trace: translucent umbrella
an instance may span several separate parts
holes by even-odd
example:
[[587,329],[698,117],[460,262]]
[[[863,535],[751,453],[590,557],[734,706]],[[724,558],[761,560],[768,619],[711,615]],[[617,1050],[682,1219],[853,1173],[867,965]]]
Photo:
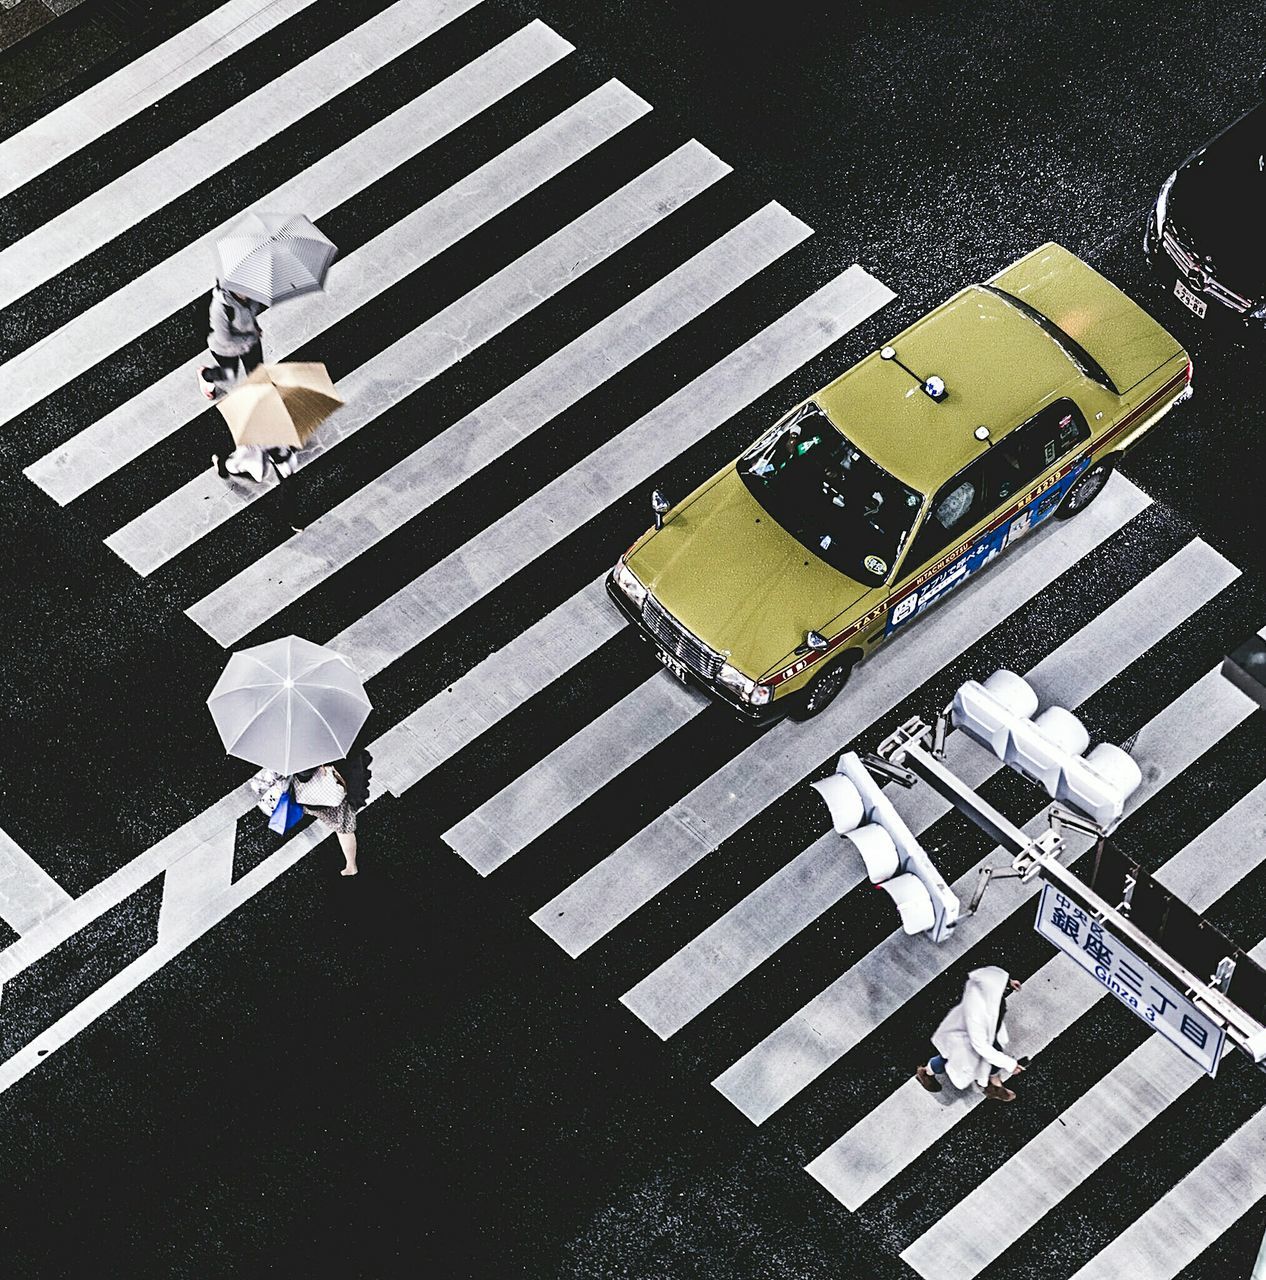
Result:
[[237,445],[302,447],[326,418],[343,403],[332,382],[324,364],[295,362],[259,366],[217,404]]
[[228,753],[285,775],[346,757],[372,707],[361,682],[343,656],[299,637],[291,636],[233,654],[206,702]]
[[326,272],[338,249],[306,216],[251,211],[216,243],[217,275],[224,288],[268,305],[323,288]]

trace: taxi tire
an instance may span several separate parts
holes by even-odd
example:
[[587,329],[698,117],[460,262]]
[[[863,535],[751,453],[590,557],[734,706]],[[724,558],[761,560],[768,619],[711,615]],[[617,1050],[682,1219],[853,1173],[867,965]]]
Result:
[[824,712],[846,685],[853,669],[861,655],[850,652],[816,677],[802,696],[796,709],[790,713],[790,718],[797,722],[806,721]]
[[[1099,496],[1115,468],[1115,459],[1107,457],[1089,467],[1068,490],[1054,514],[1057,519],[1067,519],[1081,513]],[[1079,500],[1077,496],[1080,492],[1085,496]]]

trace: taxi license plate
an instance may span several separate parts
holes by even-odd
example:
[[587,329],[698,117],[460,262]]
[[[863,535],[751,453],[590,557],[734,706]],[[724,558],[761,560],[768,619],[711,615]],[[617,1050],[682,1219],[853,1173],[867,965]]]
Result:
[[1207,311],[1207,302],[1198,297],[1179,280],[1175,282],[1174,292],[1176,297],[1190,310],[1200,318],[1205,318]]
[[689,682],[686,668],[683,664],[660,648],[656,648],[656,654],[660,662],[675,676],[682,682],[688,684]]

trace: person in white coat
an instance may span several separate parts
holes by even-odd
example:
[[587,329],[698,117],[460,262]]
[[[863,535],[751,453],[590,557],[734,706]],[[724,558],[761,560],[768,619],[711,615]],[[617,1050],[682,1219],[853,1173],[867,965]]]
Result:
[[1004,1023],[1005,1000],[1012,992],[1020,990],[1022,984],[998,966],[988,966],[969,972],[962,1000],[947,1014],[931,1037],[936,1053],[927,1064],[917,1067],[916,1077],[921,1085],[930,1092],[938,1092],[943,1088],[937,1077],[944,1074],[957,1089],[966,1089],[975,1083],[990,1099],[1010,1103],[1017,1095],[1003,1084],[1004,1077],[1024,1071],[1024,1060],[1012,1057],[1006,1051],[1008,1037]]

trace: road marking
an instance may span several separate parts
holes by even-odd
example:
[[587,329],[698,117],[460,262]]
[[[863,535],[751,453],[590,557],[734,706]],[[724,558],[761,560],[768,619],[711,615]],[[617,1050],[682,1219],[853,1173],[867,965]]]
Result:
[[[470,115],[497,101],[574,50],[573,46],[536,20],[483,55],[250,205],[254,209],[299,208],[316,221],[431,145],[459,123],[447,105],[453,100],[479,102]],[[71,320],[0,367],[0,425],[8,422],[208,290],[214,243],[248,210],[244,209]]]
[[[472,668],[446,690],[422,705],[376,740],[373,776],[374,791],[399,795],[518,706],[544,688],[624,627],[624,620],[607,599],[601,577]],[[257,801],[245,782],[83,894],[47,916],[0,953],[0,985],[13,978],[182,859],[231,830]],[[341,650],[366,680],[370,674],[357,664],[355,650],[336,639],[330,645]]]
[[0,829],[0,918],[19,935],[27,934],[44,919],[71,901],[70,895],[13,840]]
[[[321,428],[320,436],[298,458],[306,466],[562,290],[732,170],[694,140],[686,144],[386,348],[337,384],[347,404]],[[269,491],[274,484],[228,485],[209,468],[105,539],[107,545],[143,576],[151,573]]]
[[[324,292],[290,301],[269,317],[267,339],[270,358],[277,360],[291,354],[537,188],[651,110],[648,103],[612,79],[330,267]],[[190,392],[196,369],[211,359],[205,353],[178,367],[28,467],[24,474],[64,506],[206,411],[206,404]],[[491,94],[508,95],[517,85],[500,79],[461,78],[445,81],[445,93],[433,99],[427,122],[433,135],[447,133],[489,106]]]
[[[861,860],[831,829],[623,995],[621,1001],[664,1040],[676,1033],[866,879]],[[1025,674],[1028,681],[1051,702],[1074,708],[1194,613],[1238,575],[1234,567],[1198,538],[1185,546]],[[978,787],[1002,765],[992,755],[977,751],[970,760],[985,762],[971,785]],[[931,818],[918,824],[904,795],[900,799],[901,812],[916,833],[930,825]],[[910,794],[937,797],[930,787]]]
[[480,0],[398,0],[386,9],[127,172],[0,251],[0,309],[6,307],[242,157],[422,41],[477,4]]
[[237,822],[257,802],[253,792],[244,784],[232,791],[90,889],[47,916],[0,953],[0,985],[9,981],[93,921],[143,887],[179,859],[190,854]]
[[1142,509],[1150,500],[1123,477],[1085,517],[1037,534],[1014,549],[1015,558],[992,573],[978,575],[938,608],[936,622],[918,630],[913,641],[899,642],[882,649],[858,675],[847,696],[816,719],[802,724],[780,723],[530,917],[574,959],[652,899],[758,813],[777,800],[828,755],[906,697],[946,663],[964,651]]
[[[971,1280],[1111,1158],[1203,1076],[1203,1072],[1162,1037],[1154,1034],[903,1251],[900,1257],[928,1280]],[[1238,801],[1157,872],[1157,879],[1195,909],[1204,911],[1266,857],[1266,781]],[[1028,1041],[1012,1035],[1013,1042],[1028,1051]],[[996,1211],[1005,1198],[1009,1210],[1004,1215]],[[1130,1268],[1119,1274],[1137,1274]]]
[[705,695],[688,688],[665,671],[658,672],[443,835],[447,844],[482,875],[487,876],[700,712],[709,703]]
[[361,668],[377,671],[465,610],[600,512],[773,387],[895,296],[859,266],[853,266],[766,327],[638,420],[348,628],[340,638],[359,654]]
[[190,936],[195,922],[211,900],[228,889],[232,882],[236,837],[236,826],[225,828],[190,852],[169,865],[165,873],[158,924],[158,942],[162,944]]
[[[606,597],[603,575],[469,670],[445,690],[427,701],[384,735],[398,764],[388,769],[375,763],[374,774],[392,794],[400,795],[554,681],[624,628],[624,619]],[[346,630],[327,644],[350,660],[358,671],[375,674],[396,657],[377,645],[365,649]]]
[[[253,807],[257,799],[245,783],[42,923],[34,931],[0,952],[0,984],[12,978],[159,875],[166,871],[157,943],[0,1066],[0,1092],[4,1091],[128,994],[200,936],[302,859],[327,833],[319,822],[293,835],[283,846],[241,879],[219,889],[226,852],[232,852],[237,820]],[[607,600],[601,577],[522,633],[370,744],[374,764],[370,803],[387,794],[398,795],[624,627],[624,619]],[[198,881],[212,894],[198,902],[191,889]],[[202,863],[185,871],[180,862],[191,858]]]
[[314,0],[231,0],[89,89],[52,110],[21,131],[0,142],[0,199],[12,192],[154,104],[312,4]]
[[[1002,879],[992,884],[975,916],[962,916],[952,937],[939,946],[894,932],[713,1082],[752,1122],[760,1124],[865,1038],[1036,892],[1038,885]],[[1131,813],[1248,716],[1255,705],[1215,671],[1192,686],[1141,730],[1131,754],[1148,766],[1143,784],[1126,811]],[[951,886],[963,902],[969,899],[976,886],[979,868],[1005,861],[995,849]],[[1076,833],[1068,837],[1069,861],[1092,845]],[[1046,830],[1044,811],[1024,826],[1031,836]]]
[[[1266,1194],[1266,1164],[1261,1155],[1266,1142],[1266,1109],[1261,1109],[1197,1167],[1070,1279],[1082,1280],[1173,1280]],[[1266,958],[1266,947],[1256,947],[1252,955],[1259,962]]]
[[181,929],[170,931],[128,965],[0,1065],[0,1094],[12,1086],[149,978],[214,925],[226,917],[307,855],[329,832],[321,823],[316,823],[292,835],[276,853],[204,904],[202,910],[188,914]]
[[[925,1153],[985,1098],[979,1090],[952,1091],[947,1099],[932,1100],[912,1075],[805,1168],[847,1208],[855,1212],[903,1169]],[[1092,976],[1057,953],[1024,984],[1025,997],[1008,1010],[1008,1029],[1013,1043],[1035,1057],[1108,994]],[[1183,850],[1165,864],[1157,878],[1197,911],[1204,911],[1266,857],[1266,846],[1254,841],[1255,856],[1247,853],[1245,844],[1225,841]],[[1172,1045],[1168,1051],[1181,1063],[1186,1061]],[[1214,745],[1202,736],[1202,750]],[[1142,755],[1139,762],[1146,771],[1149,761]],[[1027,900],[1037,886],[1019,896]]]
[[487,465],[536,431],[804,240],[811,230],[779,206],[771,203],[744,221],[463,418],[277,548],[259,558],[187,610],[188,615],[224,647],[231,646]]

